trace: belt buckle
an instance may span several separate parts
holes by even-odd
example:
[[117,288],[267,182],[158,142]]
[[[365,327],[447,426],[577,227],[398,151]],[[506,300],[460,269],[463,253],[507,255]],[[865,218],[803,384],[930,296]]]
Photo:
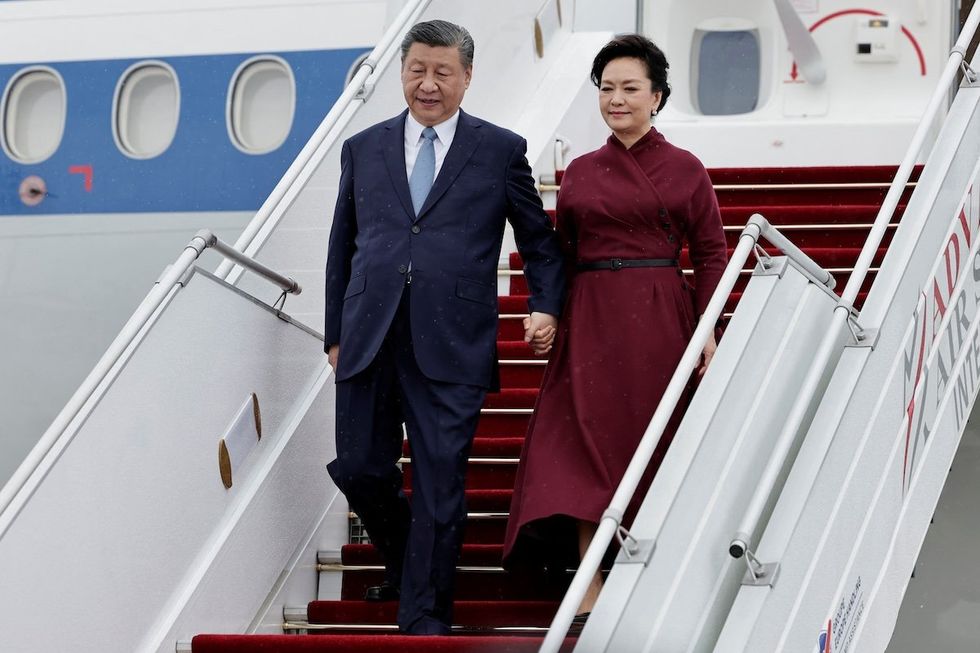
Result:
[[610,260],[611,268],[612,270],[617,271],[624,267],[622,258],[614,258]]

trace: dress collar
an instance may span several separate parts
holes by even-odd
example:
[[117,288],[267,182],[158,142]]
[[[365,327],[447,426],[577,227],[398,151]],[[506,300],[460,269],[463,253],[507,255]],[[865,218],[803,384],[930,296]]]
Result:
[[610,134],[606,144],[614,147],[618,147],[632,153],[635,153],[647,148],[661,143],[665,141],[663,135],[658,132],[655,127],[651,127],[651,129],[639,139],[629,148],[624,145],[615,134]]

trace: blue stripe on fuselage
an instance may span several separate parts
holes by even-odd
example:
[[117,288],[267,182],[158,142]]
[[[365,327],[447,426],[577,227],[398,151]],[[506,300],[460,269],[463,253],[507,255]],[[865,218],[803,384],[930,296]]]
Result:
[[[296,107],[292,128],[284,144],[269,154],[251,155],[239,151],[229,139],[226,117],[227,93],[237,67],[256,53],[48,63],[37,63],[55,70],[64,78],[67,94],[67,113],[64,135],[57,151],[48,159],[36,165],[17,164],[0,149],[0,215],[194,211],[230,211],[257,210],[341,93],[350,66],[365,49],[340,49],[317,51],[271,53],[290,63],[296,83]],[[134,63],[151,60],[162,61],[173,67],[180,84],[180,115],[176,136],[167,151],[151,160],[131,159],[119,151],[112,134],[112,104],[119,77]],[[28,175],[36,175],[45,180],[49,196],[37,207],[24,206],[18,195],[19,184]],[[5,88],[11,78],[28,65],[0,65],[0,88]],[[69,173],[70,166],[92,166],[93,180],[91,192],[85,191],[83,175]]]

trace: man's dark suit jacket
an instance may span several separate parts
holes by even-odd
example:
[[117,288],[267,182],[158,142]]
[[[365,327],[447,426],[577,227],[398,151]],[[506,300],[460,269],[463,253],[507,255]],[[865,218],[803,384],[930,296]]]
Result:
[[460,111],[456,134],[429,194],[417,216],[413,209],[405,167],[404,128],[407,110],[399,116],[376,125],[350,138],[343,146],[341,178],[326,264],[325,345],[340,344],[337,380],[343,382],[366,368],[380,349],[405,288],[406,274],[411,270],[410,314],[414,353],[421,372],[432,380],[496,388],[498,376],[496,358],[497,306],[497,267],[506,219],[512,223],[531,292],[528,309],[559,316],[565,284],[559,246],[539,198],[525,157],[526,141],[518,135]]

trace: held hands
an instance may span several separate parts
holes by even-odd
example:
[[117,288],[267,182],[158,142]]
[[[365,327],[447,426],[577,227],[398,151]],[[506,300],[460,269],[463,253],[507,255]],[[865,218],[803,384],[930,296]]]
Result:
[[[525,341],[529,344],[536,355],[543,355],[548,353],[552,348],[557,330],[557,318],[547,313],[533,312],[530,316],[524,319],[523,324],[525,331]],[[339,354],[339,345],[335,344],[328,348],[328,361],[332,368],[336,371]]]
[[706,343],[702,353],[701,364],[697,370],[698,378],[704,375],[710,363],[717,348],[715,337],[713,332]]
[[523,319],[523,324],[525,331],[525,341],[529,344],[536,355],[545,355],[552,349],[557,329],[557,318],[550,314],[538,312],[532,312],[529,317]]

